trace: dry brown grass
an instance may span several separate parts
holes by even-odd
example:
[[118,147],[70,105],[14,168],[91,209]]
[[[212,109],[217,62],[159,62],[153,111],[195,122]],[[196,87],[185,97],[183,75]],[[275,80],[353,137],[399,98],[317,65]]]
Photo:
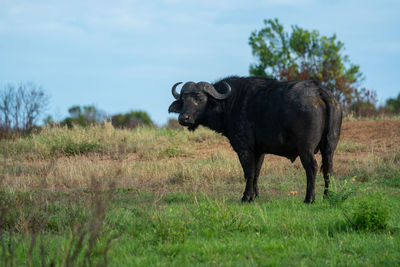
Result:
[[[4,185],[13,190],[24,191],[41,188],[53,191],[63,191],[90,187],[92,176],[106,183],[113,182],[117,188],[130,188],[157,192],[180,191],[235,194],[239,196],[244,186],[241,167],[227,140],[220,135],[203,128],[193,132],[166,129],[140,128],[133,131],[114,129],[110,124],[88,128],[76,128],[69,130],[62,128],[47,128],[39,134],[15,140],[2,140],[1,147],[3,148],[1,178]],[[358,122],[344,122],[341,140],[335,158],[335,176],[340,179],[355,176],[362,180],[364,176],[371,177],[382,164],[394,164],[399,157],[400,138],[399,137],[400,121],[375,122],[357,121]],[[283,194],[295,190],[302,194],[305,186],[305,176],[298,158],[293,165],[287,159],[271,155],[267,155],[261,175],[261,194]],[[317,179],[322,189],[322,179]],[[320,162],[319,154],[316,159]],[[7,160],[3,157],[7,154]]]

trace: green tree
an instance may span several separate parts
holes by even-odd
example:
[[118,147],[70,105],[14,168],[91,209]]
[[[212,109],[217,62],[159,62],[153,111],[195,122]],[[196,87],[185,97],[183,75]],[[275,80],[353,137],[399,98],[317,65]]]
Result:
[[153,126],[154,124],[151,119],[147,112],[143,111],[132,111],[127,113],[121,114],[117,114],[113,116],[112,115],[111,122],[112,120],[112,125],[117,128],[126,128],[130,129],[135,128],[139,126]]
[[391,113],[399,113],[400,111],[400,92],[397,97],[398,98],[390,98],[386,101],[385,110]]
[[66,125],[70,128],[72,128],[74,124],[79,125],[84,127],[90,125],[100,123],[105,119],[107,118],[106,113],[100,110],[94,106],[93,105],[87,106],[83,106],[83,107],[76,105],[77,106],[72,106],[68,111],[70,115],[70,117],[68,117],[61,122],[62,125]]
[[54,119],[51,115],[47,115],[43,120],[43,124],[46,126],[53,125],[56,123]]
[[296,80],[316,80],[329,89],[343,106],[346,111],[350,111],[352,103],[359,102],[376,103],[376,96],[375,92],[360,87],[360,83],[363,81],[364,77],[360,71],[359,66],[351,63],[348,56],[343,54],[344,44],[336,39],[335,34],[330,37],[325,36],[321,36],[317,30],[310,31],[302,28],[296,25],[291,27],[291,33],[286,32],[277,19],[264,20],[265,27],[260,30],[252,32],[249,41],[253,54],[258,62],[250,65],[250,75],[266,76],[272,78],[289,81]]

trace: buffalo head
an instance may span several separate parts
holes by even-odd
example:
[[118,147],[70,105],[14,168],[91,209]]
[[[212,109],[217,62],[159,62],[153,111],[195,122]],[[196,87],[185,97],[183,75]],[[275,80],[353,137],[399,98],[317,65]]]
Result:
[[188,82],[184,84],[181,90],[181,94],[177,93],[176,88],[181,82],[175,84],[172,88],[172,94],[176,100],[170,106],[168,111],[170,112],[179,113],[179,123],[184,126],[188,126],[189,130],[194,130],[198,126],[202,119],[204,115],[210,97],[217,100],[223,100],[227,98],[231,93],[231,88],[227,82],[224,81],[222,82],[226,88],[226,93],[220,93],[216,90],[212,84],[205,82],[193,83],[195,82]]

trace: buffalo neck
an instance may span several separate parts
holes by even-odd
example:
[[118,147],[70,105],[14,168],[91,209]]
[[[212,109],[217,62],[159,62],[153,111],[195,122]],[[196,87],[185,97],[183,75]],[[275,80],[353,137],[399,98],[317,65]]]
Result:
[[230,112],[229,109],[233,101],[231,97],[225,100],[216,100],[212,99],[209,104],[203,117],[203,119],[200,124],[215,131],[224,135],[225,137],[227,134],[227,123]]

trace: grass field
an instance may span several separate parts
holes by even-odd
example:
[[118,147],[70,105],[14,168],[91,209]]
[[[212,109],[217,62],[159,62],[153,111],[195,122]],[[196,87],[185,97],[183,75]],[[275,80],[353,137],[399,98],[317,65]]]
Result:
[[49,128],[28,137],[0,141],[0,265],[9,266],[82,266],[204,265],[231,266],[391,266],[400,264],[400,120],[380,121],[346,121],[343,125],[341,138],[334,161],[334,174],[330,199],[322,199],[323,179],[319,172],[317,179],[317,203],[310,205],[303,204],[306,181],[304,171],[298,159],[292,164],[288,159],[267,155],[260,177],[260,197],[252,204],[240,204],[245,182],[237,157],[224,137],[202,128],[194,132],[183,130],[140,128],[133,131],[114,129],[110,124],[70,130],[59,128]]

